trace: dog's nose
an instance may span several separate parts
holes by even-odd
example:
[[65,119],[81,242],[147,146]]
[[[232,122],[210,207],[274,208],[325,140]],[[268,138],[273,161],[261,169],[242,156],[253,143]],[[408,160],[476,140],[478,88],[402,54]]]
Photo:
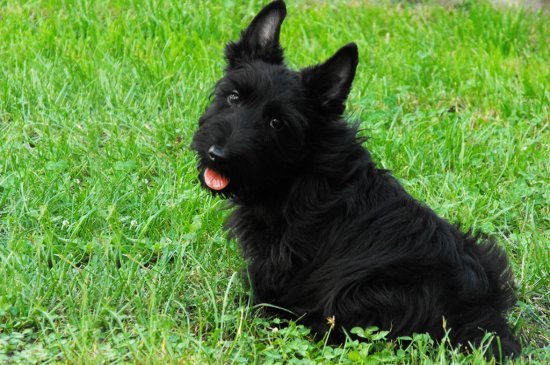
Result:
[[222,161],[226,158],[224,148],[220,147],[216,145],[212,145],[209,149],[208,152],[210,160],[215,161]]

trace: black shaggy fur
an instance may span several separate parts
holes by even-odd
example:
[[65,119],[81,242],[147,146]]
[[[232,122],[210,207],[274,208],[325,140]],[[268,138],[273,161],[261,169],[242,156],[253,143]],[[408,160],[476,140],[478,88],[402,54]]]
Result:
[[[242,33],[240,40],[228,44],[225,51],[228,64],[225,76],[218,82],[212,103],[201,118],[191,146],[198,152],[201,181],[205,183],[204,172],[207,167],[231,180],[220,193],[232,200],[235,208],[227,223],[228,230],[236,237],[249,264],[248,269],[256,303],[268,303],[291,310],[318,334],[329,331],[328,317],[335,317],[335,327],[330,339],[338,343],[353,326],[376,326],[390,331],[391,337],[427,332],[435,338],[444,336],[443,319],[447,322],[453,345],[479,344],[487,331],[495,333],[501,338],[492,345],[492,354],[506,356],[519,355],[520,347],[503,316],[515,303],[512,274],[504,251],[492,241],[479,239],[462,232],[409,195],[391,174],[376,167],[353,126],[341,119],[359,59],[355,43],[346,45],[324,63],[297,71],[287,69],[279,42],[279,30],[287,11],[282,1],[275,1],[266,6]],[[213,145],[217,148],[215,157],[209,153]]]

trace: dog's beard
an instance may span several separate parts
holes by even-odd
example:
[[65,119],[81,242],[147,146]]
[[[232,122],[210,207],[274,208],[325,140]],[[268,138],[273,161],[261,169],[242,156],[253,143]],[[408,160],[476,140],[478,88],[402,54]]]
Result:
[[260,193],[261,187],[266,185],[261,178],[262,174],[252,174],[251,171],[255,171],[251,163],[240,162],[238,166],[217,166],[214,164],[203,162],[198,165],[199,173],[199,178],[203,187],[209,190],[212,194],[220,196],[224,198],[231,198],[243,201],[250,201],[255,199]]
[[[272,199],[283,194],[288,185],[289,180],[291,179],[289,173],[279,168],[272,162],[240,159],[238,164],[230,166],[218,167],[213,164],[202,161],[198,166],[199,172],[199,178],[203,187],[209,190],[212,194],[231,199],[238,202],[245,203],[255,203]],[[221,181],[207,181],[214,178],[223,180]]]

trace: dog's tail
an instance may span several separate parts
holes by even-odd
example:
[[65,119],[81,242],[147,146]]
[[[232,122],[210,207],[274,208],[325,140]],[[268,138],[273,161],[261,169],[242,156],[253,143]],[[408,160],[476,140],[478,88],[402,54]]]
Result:
[[[468,312],[462,314],[461,319],[465,321],[463,324],[453,328],[451,332],[451,341],[467,348],[468,344],[476,348],[487,345],[489,339],[490,341],[486,353],[486,357],[490,358],[494,357],[499,363],[503,362],[505,358],[514,358],[520,355],[521,351],[521,345],[515,337],[502,315],[493,308],[489,306],[480,306],[471,308]],[[494,337],[487,336],[494,333]]]
[[494,240],[486,239],[480,244],[472,245],[472,257],[476,259],[485,272],[487,285],[484,296],[462,304],[462,310],[459,318],[455,318],[454,335],[450,335],[455,342],[464,345],[470,343],[475,346],[486,344],[487,332],[495,335],[488,349],[487,357],[495,357],[498,362],[504,361],[505,358],[511,358],[519,356],[521,352],[521,346],[505,319],[506,313],[514,306],[516,299],[513,275],[508,262],[506,254],[502,248],[498,246]]

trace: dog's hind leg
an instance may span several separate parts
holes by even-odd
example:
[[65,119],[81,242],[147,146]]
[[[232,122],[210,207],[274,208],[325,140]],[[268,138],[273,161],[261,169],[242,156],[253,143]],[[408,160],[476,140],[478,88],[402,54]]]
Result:
[[497,336],[491,342],[486,355],[489,358],[494,356],[499,364],[506,358],[513,358],[519,356],[521,352],[521,346],[513,334],[506,321],[499,312],[489,306],[475,306],[468,309],[460,315],[452,319],[451,325],[452,329],[450,334],[451,340],[455,345],[460,345],[465,346],[469,343],[476,347],[482,345],[483,340],[486,336],[487,332],[492,333]]

